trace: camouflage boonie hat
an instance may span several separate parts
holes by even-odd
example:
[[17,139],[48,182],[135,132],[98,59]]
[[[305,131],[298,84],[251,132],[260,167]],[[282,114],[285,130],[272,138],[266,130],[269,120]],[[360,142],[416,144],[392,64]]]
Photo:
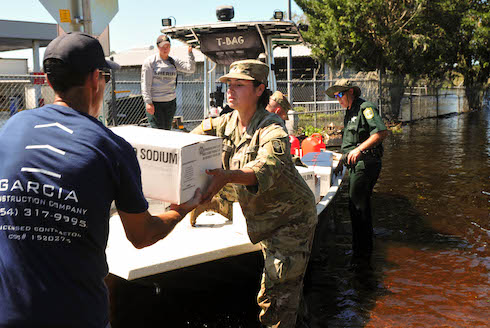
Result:
[[278,103],[281,108],[287,113],[290,109],[291,111],[291,106],[289,102],[285,96],[281,91],[277,91],[273,93],[270,98]]
[[256,80],[263,84],[267,86],[268,82],[267,77],[268,79],[269,68],[266,64],[258,60],[247,59],[233,62],[230,66],[230,72],[227,74],[219,78],[219,82],[226,82],[232,78],[246,80]]
[[359,87],[354,85],[353,85],[351,81],[347,79],[340,79],[332,86],[327,89],[326,93],[330,98],[334,98],[334,94],[338,92],[342,92],[346,91],[350,89],[354,89],[354,96],[357,96],[356,97],[361,95],[361,91]]

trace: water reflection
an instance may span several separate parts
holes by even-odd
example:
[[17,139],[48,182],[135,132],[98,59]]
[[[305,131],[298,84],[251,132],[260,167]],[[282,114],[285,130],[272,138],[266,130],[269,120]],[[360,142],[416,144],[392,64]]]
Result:
[[350,230],[347,207],[347,196],[344,190],[336,200],[337,208],[334,218],[329,218],[330,226],[319,227],[320,234],[324,237],[317,254],[311,264],[306,289],[307,300],[312,310],[311,327],[487,327],[490,307],[490,260],[488,244],[490,237],[490,196],[484,193],[490,190],[490,171],[489,132],[490,110],[436,120],[426,120],[404,127],[403,133],[390,136],[387,141],[383,169],[373,197],[376,242],[375,257],[375,270],[372,276],[355,277],[348,270]]

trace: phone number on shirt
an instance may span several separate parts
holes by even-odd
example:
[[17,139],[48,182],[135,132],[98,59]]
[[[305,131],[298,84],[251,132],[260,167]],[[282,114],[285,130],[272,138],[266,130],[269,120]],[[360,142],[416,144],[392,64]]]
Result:
[[0,217],[5,216],[17,216],[21,215],[25,217],[38,217],[46,219],[52,219],[56,222],[63,222],[68,223],[74,226],[78,226],[82,228],[87,228],[87,224],[86,220],[82,220],[75,217],[71,217],[66,215],[45,210],[42,210],[34,208],[23,208],[20,212],[18,208],[0,208]]

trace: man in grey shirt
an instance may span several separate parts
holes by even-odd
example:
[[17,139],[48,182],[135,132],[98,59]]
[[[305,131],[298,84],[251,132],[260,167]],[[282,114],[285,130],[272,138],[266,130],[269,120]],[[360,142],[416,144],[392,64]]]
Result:
[[160,35],[157,39],[157,45],[159,52],[146,58],[142,66],[141,83],[142,93],[146,108],[146,113],[149,123],[152,128],[156,128],[170,130],[173,118],[176,111],[176,96],[177,72],[192,73],[195,71],[195,59],[192,51],[192,47],[188,47],[188,57],[187,61],[172,58],[169,55],[171,47],[169,36],[165,35]]

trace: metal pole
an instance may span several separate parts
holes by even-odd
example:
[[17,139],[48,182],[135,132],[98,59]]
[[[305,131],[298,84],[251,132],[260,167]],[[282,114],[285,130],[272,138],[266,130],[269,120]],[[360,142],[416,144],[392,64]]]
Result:
[[272,70],[275,66],[275,62],[273,53],[272,38],[271,36],[267,36],[266,45],[269,50],[267,56],[267,61],[270,65],[271,69],[271,71],[269,74],[269,89],[274,93],[277,89],[276,73],[275,71],[273,72]]
[[91,15],[90,0],[82,0],[83,23],[84,28],[84,32],[87,34],[92,35],[92,24]]
[[313,82],[314,100],[314,106],[315,110],[314,119],[314,125],[316,129],[317,127],[317,113],[318,109],[317,102],[317,98],[316,81],[316,68],[313,72]]
[[[292,50],[291,45],[288,49],[287,66],[287,81],[288,79],[287,86],[288,100],[291,105],[292,105],[292,97],[291,92],[292,94],[291,86],[292,74]],[[291,0],[288,0],[288,20],[291,21]]]
[[436,117],[440,116],[439,115],[439,100],[438,89],[437,87],[435,91],[436,93]]
[[[114,70],[111,70],[111,76],[112,74],[111,83],[111,89],[112,87],[111,94],[111,102],[109,108],[110,115],[108,115],[108,120],[112,119],[112,124],[113,122],[114,126],[118,126],[118,109],[116,105],[116,92],[115,94],[116,88],[116,75]],[[107,125],[111,125],[108,122]],[[146,107],[144,110],[146,111]]]
[[[40,72],[41,68],[40,67],[40,63],[39,48],[40,44],[39,41],[35,40],[32,42],[33,50],[33,71],[36,72]],[[34,107],[37,107],[41,105],[39,101],[40,100],[42,96],[41,91],[41,87],[40,85],[36,85],[34,86],[35,94],[35,102]]]
[[412,85],[410,88],[410,122],[414,121],[413,120],[413,102],[412,89]]
[[379,78],[378,85],[378,103],[379,113],[382,118],[383,111],[382,106],[382,70],[378,70],[378,80]]
[[204,99],[203,110],[203,118],[206,118],[208,115],[209,95],[209,84],[208,67],[209,60],[205,56],[203,65],[204,73],[204,94],[203,101]]

